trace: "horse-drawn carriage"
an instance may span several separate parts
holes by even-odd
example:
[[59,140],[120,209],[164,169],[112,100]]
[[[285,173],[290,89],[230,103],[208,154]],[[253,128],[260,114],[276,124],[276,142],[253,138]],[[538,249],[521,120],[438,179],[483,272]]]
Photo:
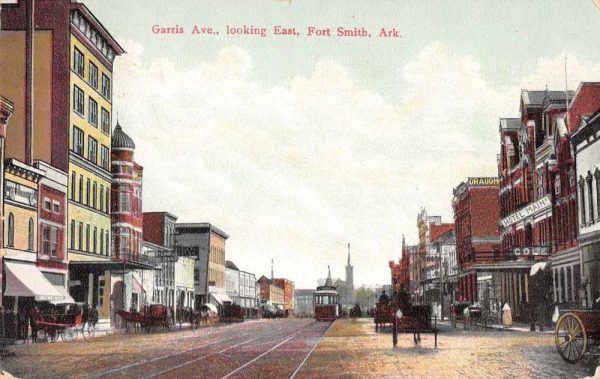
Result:
[[64,309],[64,313],[38,313],[32,332],[32,336],[33,342],[54,342],[59,338],[66,342],[76,339],[80,332],[84,339],[90,338],[95,335],[95,326],[98,320],[97,311],[90,309],[81,309],[79,304],[63,304]]
[[555,331],[555,342],[558,352],[564,360],[570,363],[574,363],[580,360],[592,345],[598,345],[600,342],[600,310],[563,310],[556,324]]
[[462,323],[465,330],[470,329],[475,326],[487,323],[484,316],[483,308],[479,306],[473,304],[469,302],[456,302],[451,305],[450,315],[451,313],[451,324],[453,328],[456,328],[459,323]]
[[393,339],[394,346],[397,346],[397,334],[401,334],[405,333],[413,335],[414,342],[417,343],[421,340],[420,333],[433,333],[435,336],[435,345],[437,348],[437,336],[438,332],[437,325],[437,316],[431,316],[431,308],[427,305],[417,305],[413,306],[409,304],[403,305],[404,313],[399,305],[394,303],[390,304],[384,304],[380,303],[376,305],[374,322],[376,332],[387,324],[392,325]]
[[122,310],[116,312],[120,317],[127,333],[133,328],[136,332],[140,328],[148,332],[157,331],[167,329],[169,329],[171,316],[169,310],[165,305],[159,304],[153,304],[148,306],[143,307],[140,312],[134,311],[126,311]]
[[375,331],[378,332],[380,328],[385,327],[386,324],[392,325],[394,319],[394,315],[398,307],[398,306],[394,304],[390,304],[378,303],[376,305],[374,319],[375,327]]
[[244,322],[244,313],[242,308],[240,305],[229,303],[225,303],[223,306],[223,314],[220,321],[227,322]]

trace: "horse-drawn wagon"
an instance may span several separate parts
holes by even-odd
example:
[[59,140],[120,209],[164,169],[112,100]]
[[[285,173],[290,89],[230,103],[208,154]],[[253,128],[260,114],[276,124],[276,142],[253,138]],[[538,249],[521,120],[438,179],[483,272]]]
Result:
[[127,333],[133,328],[136,332],[140,328],[148,332],[157,331],[163,329],[169,329],[170,323],[170,313],[167,307],[161,304],[154,304],[143,307],[140,312],[134,311],[127,311],[121,310],[116,313],[120,317]]
[[393,343],[395,347],[397,344],[398,334],[413,334],[413,339],[415,343],[420,342],[422,333],[429,333],[434,334],[435,347],[437,348],[437,337],[438,333],[437,322],[437,316],[431,316],[431,308],[427,305],[417,305],[415,306],[410,306],[405,308],[403,313],[399,307],[394,313],[393,332]]
[[390,304],[378,303],[376,305],[374,319],[375,327],[375,331],[378,332],[380,328],[385,327],[386,324],[392,325],[394,321],[394,315],[397,309],[397,305]]
[[564,360],[570,363],[574,363],[580,360],[588,351],[592,345],[598,345],[600,342],[600,310],[563,310],[556,324],[555,331],[555,342],[558,352]]
[[465,330],[469,329],[475,326],[486,323],[482,307],[473,304],[469,302],[456,302],[451,305],[451,324],[453,328],[456,328],[459,323],[462,323]]

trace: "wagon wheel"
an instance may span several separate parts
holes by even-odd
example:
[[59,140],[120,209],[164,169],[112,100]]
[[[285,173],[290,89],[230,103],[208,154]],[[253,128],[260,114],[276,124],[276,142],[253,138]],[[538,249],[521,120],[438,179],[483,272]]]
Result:
[[82,333],[84,340],[93,338],[95,334],[95,327],[94,323],[89,322],[85,322],[82,329]]
[[587,336],[585,327],[579,317],[571,313],[567,313],[558,320],[555,331],[555,341],[557,349],[562,358],[569,363],[574,363],[581,359],[587,350],[588,337]]
[[76,328],[72,327],[67,327],[60,332],[60,336],[62,340],[66,342],[70,342],[74,340],[77,336],[78,335],[78,331]]

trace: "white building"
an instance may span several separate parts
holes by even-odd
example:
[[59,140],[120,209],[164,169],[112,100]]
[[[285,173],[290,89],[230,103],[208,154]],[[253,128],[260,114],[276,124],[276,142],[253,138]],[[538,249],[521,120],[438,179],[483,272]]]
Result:
[[237,266],[231,261],[227,260],[225,266],[225,287],[227,295],[230,297],[234,304],[240,304],[239,298],[240,288],[240,272]]
[[175,278],[175,294],[177,301],[177,308],[194,308],[194,279],[195,257],[188,257],[180,256],[174,264]]
[[[582,116],[578,128],[571,137],[571,141],[575,155],[576,163],[577,192],[579,212],[579,235],[578,240],[581,251],[581,269],[576,264],[573,268],[569,266],[559,272],[555,273],[555,279],[564,284],[560,290],[562,292],[580,290],[579,297],[583,306],[591,306],[594,295],[600,291],[600,110],[588,117]],[[577,275],[581,275],[581,288],[577,289],[575,285],[578,281]]]

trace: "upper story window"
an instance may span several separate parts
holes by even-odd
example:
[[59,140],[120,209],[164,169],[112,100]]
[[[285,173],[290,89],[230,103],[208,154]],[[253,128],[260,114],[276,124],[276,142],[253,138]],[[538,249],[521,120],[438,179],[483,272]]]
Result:
[[104,209],[104,187],[101,183],[99,193],[99,208],[102,212]]
[[76,48],[74,49],[73,64],[73,70],[79,75],[83,77],[84,75],[84,57],[83,53]]
[[109,100],[110,100],[110,96],[111,90],[110,85],[110,79],[104,74],[102,74],[102,87],[101,92],[104,97]]
[[101,129],[103,133],[109,134],[110,128],[110,116],[108,111],[104,108],[102,108],[101,111]]
[[119,211],[124,212],[131,212],[130,194],[127,192],[119,192]]
[[58,231],[57,227],[52,226],[50,232],[50,248],[51,248],[50,252],[52,257],[57,257],[58,253]]
[[10,247],[14,247],[14,215],[10,212],[8,217],[7,224],[7,246]]
[[554,189],[555,195],[560,195],[561,191],[561,180],[560,175],[557,175],[555,178],[555,182]]
[[50,211],[51,209],[51,203],[50,199],[44,197],[43,206],[45,210]]
[[543,171],[540,167],[537,172],[537,186],[538,198],[541,198],[544,194],[543,172]]
[[76,182],[76,174],[74,170],[71,175],[71,192],[70,192],[72,201],[73,200],[75,200]]
[[88,160],[95,164],[97,164],[97,142],[93,137],[89,136],[88,137]]
[[34,242],[34,233],[35,229],[34,222],[32,218],[29,219],[28,228],[28,244],[27,249],[29,250],[33,250]]
[[588,219],[591,223],[595,222],[594,201],[593,186],[592,175],[590,171],[588,171],[588,174],[586,178],[587,190],[587,195],[589,214]]
[[91,97],[89,97],[88,100],[88,122],[92,125],[96,127],[97,127],[98,123],[98,105],[96,101]]
[[90,62],[89,63],[89,71],[88,78],[89,84],[93,87],[97,89],[98,87],[98,68],[94,63]]
[[100,163],[101,167],[107,170],[109,169],[109,148],[103,145],[101,147],[101,161]]
[[60,203],[56,201],[53,201],[53,211],[56,213],[60,213]]
[[77,113],[82,116],[84,115],[84,92],[79,87],[75,86],[74,85],[73,92],[73,110]]
[[579,183],[579,197],[580,213],[581,225],[585,226],[586,224],[587,219],[586,214],[585,191],[585,182],[582,176],[580,176]]
[[80,129],[75,126],[73,126],[73,151],[77,154],[83,157],[84,151],[84,132]]

